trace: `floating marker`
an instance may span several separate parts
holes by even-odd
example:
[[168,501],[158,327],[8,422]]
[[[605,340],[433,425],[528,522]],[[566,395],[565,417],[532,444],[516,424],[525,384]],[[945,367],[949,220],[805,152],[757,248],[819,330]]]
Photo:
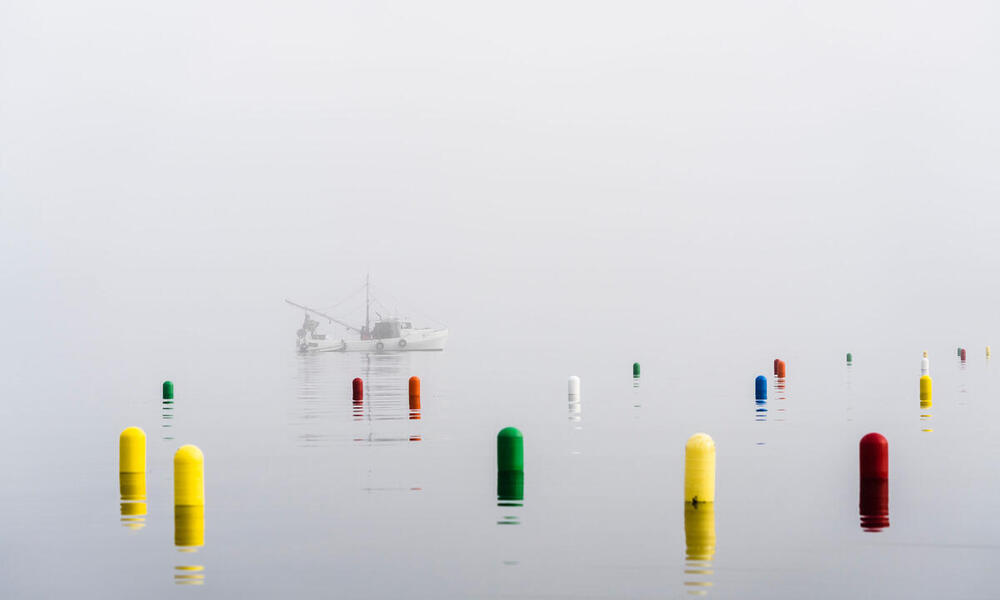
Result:
[[861,479],[888,479],[888,443],[885,437],[878,433],[869,433],[860,440],[859,447],[859,469]]
[[166,400],[170,400],[174,399],[174,385],[172,381],[167,380],[162,383],[162,399]]
[[923,351],[923,357],[926,358],[928,357],[928,353],[925,349],[925,351]]
[[962,348],[959,355],[960,356],[960,360],[964,362],[965,361],[967,356],[966,349]]
[[511,427],[506,427],[499,432],[497,436],[497,459],[498,471],[523,471],[524,467],[523,454],[523,437],[521,432],[517,428]]
[[877,532],[889,526],[888,479],[860,479],[859,510],[861,527],[864,531]]
[[929,376],[929,359],[925,357],[921,359],[921,376]]
[[352,382],[352,399],[357,402],[363,400],[363,380],[360,378],[354,378]]
[[961,356],[962,350],[961,346],[960,348],[959,346],[957,349],[957,356]]
[[408,386],[409,396],[410,419],[420,419],[421,400],[420,385],[420,379],[413,375],[409,380]]
[[986,358],[990,358],[991,356],[991,349],[989,345],[987,345],[985,350],[986,354]]
[[762,375],[758,375],[755,380],[755,398],[758,400],[767,400],[767,382],[766,377]]
[[178,449],[174,456],[174,506],[204,506],[205,502],[204,481],[204,456],[200,449],[193,445],[185,445]]
[[119,464],[120,466],[119,473],[146,473],[146,434],[141,428],[135,427],[129,427],[121,432],[119,442],[120,457]]
[[920,378],[920,402],[932,402],[932,378],[928,375],[922,375]]
[[635,378],[639,378],[640,376],[640,363],[636,362],[634,363],[633,364],[633,377]]
[[849,364],[851,364],[853,360],[853,356],[852,353],[848,352],[846,355],[846,362]]
[[579,400],[580,396],[580,378],[577,376],[570,376],[568,379],[568,394],[571,401]]
[[773,362],[773,375],[778,376],[779,363],[781,362],[779,358],[775,358]]
[[697,504],[713,502],[715,493],[715,474],[716,454],[714,441],[708,434],[698,433],[688,439],[685,449],[685,468],[684,497],[685,503]]
[[786,364],[783,360],[779,360],[778,363],[776,376],[780,378],[786,378]]

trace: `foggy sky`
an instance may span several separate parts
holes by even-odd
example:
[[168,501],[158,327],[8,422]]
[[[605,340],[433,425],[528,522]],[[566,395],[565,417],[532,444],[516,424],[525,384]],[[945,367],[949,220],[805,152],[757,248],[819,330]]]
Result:
[[515,342],[520,330],[570,343],[596,332],[608,343],[803,335],[849,336],[863,332],[985,341],[996,326],[997,209],[1000,47],[995,3],[739,2],[689,3],[241,3],[7,2],[0,3],[0,232],[3,350],[9,369],[57,337],[64,352],[95,352],[135,342],[138,326],[148,343],[227,347],[252,339],[289,345],[300,315],[280,301],[332,304],[357,287],[367,272],[398,297],[452,327],[454,348],[490,338]]

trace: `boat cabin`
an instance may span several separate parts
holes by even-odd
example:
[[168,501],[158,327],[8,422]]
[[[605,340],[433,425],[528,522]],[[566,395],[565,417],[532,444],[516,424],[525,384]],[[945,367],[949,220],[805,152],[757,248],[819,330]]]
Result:
[[372,331],[372,338],[376,339],[397,338],[406,334],[402,331],[412,329],[412,323],[395,319],[388,319],[374,323]]

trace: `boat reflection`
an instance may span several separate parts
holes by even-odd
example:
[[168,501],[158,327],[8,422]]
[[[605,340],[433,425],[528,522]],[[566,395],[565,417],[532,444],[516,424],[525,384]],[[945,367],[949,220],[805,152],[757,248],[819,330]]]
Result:
[[[187,554],[197,553],[199,548],[204,547],[204,506],[174,506],[174,543],[179,552]],[[175,565],[174,582],[179,585],[200,585],[204,583],[205,578],[203,565],[189,564]]]
[[716,539],[714,509],[714,503],[685,503],[684,516],[684,524],[686,548],[685,585],[689,594],[696,595],[707,595],[707,589],[713,585],[709,577],[714,574],[712,563],[716,546]]
[[869,479],[861,478],[860,483],[860,491],[859,508],[861,528],[868,532],[877,532],[889,527],[888,479]]
[[121,522],[124,527],[134,530],[142,529],[145,525],[148,510],[146,500],[146,480],[145,473],[119,473],[121,501]]

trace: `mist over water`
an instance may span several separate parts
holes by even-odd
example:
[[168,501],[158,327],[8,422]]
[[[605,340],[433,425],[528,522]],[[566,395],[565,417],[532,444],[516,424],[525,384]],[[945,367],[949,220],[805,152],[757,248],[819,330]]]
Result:
[[[998,532],[990,501],[996,494],[996,370],[982,350],[997,339],[998,119],[1000,58],[994,5],[830,4],[579,4],[219,4],[11,3],[0,8],[0,422],[9,485],[0,497],[0,589],[8,595],[114,596],[129,588],[173,595],[175,574],[230,596],[337,590],[347,596],[654,596],[702,591],[717,597],[822,595],[983,596]],[[447,326],[451,333],[444,353],[298,355],[293,344],[303,316],[283,299],[326,308],[357,292],[368,272],[385,307],[421,326]],[[171,455],[183,443],[199,444],[207,459],[204,544],[187,563],[173,545]],[[681,501],[683,441],[702,430],[718,443],[718,499],[711,513],[686,510]],[[891,449],[887,516],[875,490],[876,532],[860,528],[857,440],[870,430],[884,433]],[[144,515],[115,477],[117,434],[130,424],[144,428],[150,448]],[[524,431],[526,468],[520,506],[498,506],[494,435],[509,424]],[[918,402],[918,367],[922,350],[930,351],[934,405]],[[410,419],[405,387],[411,374],[423,380],[421,419]],[[360,325],[363,308],[355,298],[331,312]],[[369,395],[358,405],[349,398],[352,378],[364,377]],[[754,403],[753,377],[768,376],[768,403]],[[775,356],[788,361],[788,375],[778,388],[770,370]],[[178,384],[174,404],[162,403],[158,386],[167,378]],[[581,376],[582,398],[567,404],[566,379]]]

